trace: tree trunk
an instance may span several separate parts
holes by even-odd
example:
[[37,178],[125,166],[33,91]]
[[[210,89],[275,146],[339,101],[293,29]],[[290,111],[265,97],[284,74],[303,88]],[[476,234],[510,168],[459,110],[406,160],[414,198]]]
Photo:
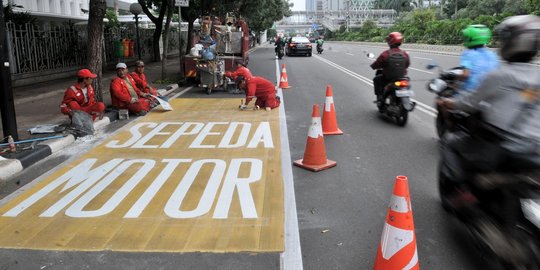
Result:
[[88,68],[94,73],[98,75],[95,81],[94,80],[95,95],[98,101],[103,101],[102,69],[103,59],[103,19],[105,15],[106,7],[106,0],[90,0],[89,7],[88,34],[88,52],[87,56]]
[[168,47],[168,36],[170,27],[170,23],[172,18],[174,6],[174,0],[168,0],[168,4],[167,17],[163,34],[163,48],[162,65],[161,76],[161,80],[165,80],[166,76],[167,55]]

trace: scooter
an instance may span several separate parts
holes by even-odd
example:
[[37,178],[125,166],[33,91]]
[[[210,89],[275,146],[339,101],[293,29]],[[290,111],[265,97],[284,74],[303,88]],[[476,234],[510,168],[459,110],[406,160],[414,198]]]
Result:
[[[461,81],[458,79],[463,75],[464,69],[461,67],[456,67],[446,70],[442,70],[437,64],[433,63],[425,67],[429,70],[437,68],[439,69],[439,74],[438,78],[433,79],[428,82],[427,87],[428,91],[436,93],[438,97],[442,97],[449,98],[454,96],[458,93],[461,86]],[[455,129],[454,123],[451,118],[447,117],[441,112],[441,108],[436,104],[437,113],[436,122],[436,128],[439,138],[442,138],[445,133],[449,130],[451,131]],[[467,117],[467,113],[461,112],[460,111],[461,117]],[[458,118],[458,115],[453,116]]]
[[277,54],[278,59],[282,59],[282,57],[283,57],[285,53],[284,51],[284,49],[285,51],[284,46],[277,46],[275,50],[276,52],[276,56]]
[[[540,270],[540,170],[532,171],[501,169],[484,173],[470,170],[464,172],[470,180],[463,183],[459,183],[447,177],[449,170],[456,167],[452,165],[456,160],[449,155],[451,150],[445,150],[439,166],[438,186],[442,207],[464,224],[476,247],[485,259],[486,269],[515,269]],[[462,135],[469,136],[479,124],[474,115],[465,115],[455,111],[447,111],[448,118],[453,122],[453,128],[441,139],[444,144],[448,143],[451,137]],[[431,90],[441,97],[446,89],[442,80],[432,82]],[[526,161],[518,162],[523,165]]]
[[325,50],[322,48],[322,44],[317,44],[316,49],[317,49],[317,53],[319,54],[323,54],[321,53]]
[[484,269],[506,269],[510,270],[519,269],[536,270],[540,269],[540,171],[532,172],[511,172],[471,173],[472,179],[466,183],[456,183],[442,174],[442,168],[446,165],[443,159],[440,165],[439,172],[439,193],[443,208],[463,223],[475,246],[489,265]]

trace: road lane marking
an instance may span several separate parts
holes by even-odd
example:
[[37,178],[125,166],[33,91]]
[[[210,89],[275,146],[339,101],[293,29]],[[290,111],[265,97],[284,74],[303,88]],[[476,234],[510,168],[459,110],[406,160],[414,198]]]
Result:
[[[349,75],[369,85],[369,86],[373,86],[373,84],[372,80],[368,78],[354,72],[335,63],[327,59],[315,55],[314,57],[319,60],[326,63],[331,66],[336,68],[336,69],[340,70]],[[417,106],[421,106],[416,108],[420,109],[419,110],[431,116],[436,117],[436,110],[430,106],[423,103],[417,100],[413,99],[410,99],[415,102],[416,102]]]
[[354,56],[354,54],[350,53],[345,53],[348,55]]
[[428,58],[421,57],[415,56],[413,58],[425,60],[431,61],[434,59]]
[[408,68],[410,69],[426,73],[431,74],[435,74],[435,73],[428,71],[423,70],[411,67]]
[[284,226],[285,234],[285,250],[280,256],[280,270],[302,270],[303,266],[300,241],[298,220],[294,186],[294,180],[291,163],[292,163],[290,152],[285,106],[285,102],[282,89],[279,87],[280,77],[279,62],[276,57],[276,85],[278,88],[278,94],[281,99],[281,104],[279,109],[280,113],[280,120],[282,163],[282,169],[284,185],[285,222]]
[[169,112],[155,111],[129,124],[110,139],[73,161],[0,207],[0,247],[57,250],[101,250],[167,252],[282,252],[284,248],[284,206],[280,130],[280,116],[278,111],[242,112],[237,110],[237,100],[209,99],[175,99],[170,102],[176,110]]

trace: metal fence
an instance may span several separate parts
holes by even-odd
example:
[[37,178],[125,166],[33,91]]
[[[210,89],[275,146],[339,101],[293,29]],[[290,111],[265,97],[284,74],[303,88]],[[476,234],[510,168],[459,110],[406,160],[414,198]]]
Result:
[[[7,26],[7,34],[11,74],[14,81],[35,76],[41,76],[74,70],[87,65],[87,46],[88,40],[86,26],[83,30],[77,26],[56,26],[46,29],[31,24],[17,25],[8,21]],[[116,43],[122,39],[129,39],[136,40],[136,34],[134,25],[130,24],[117,28],[106,30],[104,34],[104,66],[113,65],[119,61],[126,62],[134,61],[138,58],[136,44],[133,57],[117,57]],[[152,59],[153,47],[153,37],[154,29],[139,29],[141,45],[141,59],[146,60]],[[169,32],[168,55],[178,54],[178,32],[176,28]]]

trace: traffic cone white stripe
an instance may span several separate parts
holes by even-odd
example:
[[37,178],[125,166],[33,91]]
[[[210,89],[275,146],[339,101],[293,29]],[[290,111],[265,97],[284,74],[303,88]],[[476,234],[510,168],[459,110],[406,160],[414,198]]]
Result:
[[312,123],[309,129],[308,133],[308,137],[316,139],[320,137],[323,137],[323,135],[321,123],[321,118],[319,117],[312,117]]
[[285,77],[281,77],[280,83],[281,82],[286,82],[284,78]]
[[414,236],[414,232],[410,230],[404,230],[393,226],[385,222],[381,239],[381,247],[382,255],[384,259],[388,260],[398,252],[404,247],[413,242]]
[[410,211],[412,211],[412,209],[410,209],[410,206],[406,198],[401,196],[392,195],[391,198],[389,206],[389,208],[396,212],[402,213],[406,213]]
[[412,257],[410,262],[403,268],[405,270],[414,269],[412,268],[418,264],[418,255],[416,247],[415,246],[415,251],[413,257]]
[[324,109],[326,112],[331,112],[331,105],[335,104],[334,103],[333,97],[331,96],[327,96],[325,100],[325,104]]

